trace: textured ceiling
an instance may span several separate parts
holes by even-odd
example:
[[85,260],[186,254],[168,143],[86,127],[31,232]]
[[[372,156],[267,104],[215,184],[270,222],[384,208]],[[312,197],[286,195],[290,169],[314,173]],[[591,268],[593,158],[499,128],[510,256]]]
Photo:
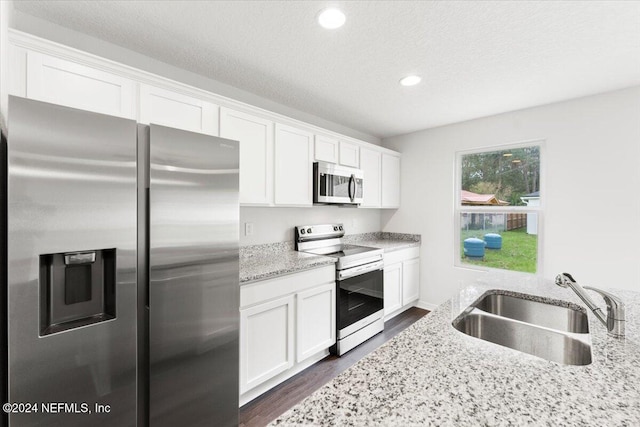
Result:
[[[13,4],[17,10],[99,38],[254,93],[280,103],[378,137],[385,137],[455,122],[640,84],[640,1],[615,2],[611,1],[480,1],[476,2],[406,1],[75,1],[18,1]],[[320,28],[314,20],[318,11],[329,5],[337,5],[348,15],[345,27],[331,31]],[[412,72],[423,76],[423,84],[409,88],[398,86],[398,79]]]

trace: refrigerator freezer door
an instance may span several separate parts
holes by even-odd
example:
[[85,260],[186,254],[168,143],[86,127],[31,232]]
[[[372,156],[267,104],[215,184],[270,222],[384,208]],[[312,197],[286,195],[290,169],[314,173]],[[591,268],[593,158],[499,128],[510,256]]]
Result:
[[[9,402],[38,404],[38,412],[10,414],[10,427],[57,425],[68,427],[135,426],[136,417],[136,123],[128,120],[15,97],[9,97],[10,131],[8,146],[8,258],[9,340]],[[64,261],[64,254],[103,251],[113,257],[113,266],[99,274],[80,267],[80,262],[90,265],[87,258]],[[45,278],[65,273],[58,287],[47,287]],[[55,275],[45,260],[60,257]],[[103,280],[114,285],[111,290],[99,283]],[[55,316],[57,308],[63,309],[64,316]],[[90,280],[98,280],[90,293]],[[109,305],[116,311],[106,312],[105,305]]]
[[150,383],[149,397],[150,425],[154,427],[194,426],[236,426],[238,413],[239,260],[238,255],[239,223],[239,142],[154,125],[150,125],[149,245],[150,249],[149,273]]

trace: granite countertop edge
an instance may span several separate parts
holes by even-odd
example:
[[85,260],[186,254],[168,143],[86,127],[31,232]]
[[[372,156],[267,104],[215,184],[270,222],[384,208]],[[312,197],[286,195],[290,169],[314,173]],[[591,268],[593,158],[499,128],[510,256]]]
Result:
[[[267,280],[302,271],[334,264],[337,259],[324,256],[302,253],[295,251],[293,242],[279,242],[276,243],[246,246],[240,248],[240,265],[239,284],[243,285],[262,280]],[[380,248],[387,252],[420,246],[420,236],[415,234],[380,232],[344,236],[343,241],[350,244]]]

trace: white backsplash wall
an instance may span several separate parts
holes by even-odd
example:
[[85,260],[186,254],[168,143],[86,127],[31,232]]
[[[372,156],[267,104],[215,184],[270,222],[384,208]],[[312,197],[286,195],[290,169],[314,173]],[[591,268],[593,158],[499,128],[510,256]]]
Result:
[[[293,228],[298,225],[311,225],[329,223],[343,223],[347,234],[355,234],[380,231],[380,210],[374,209],[344,208],[335,206],[315,206],[307,208],[266,207],[240,207],[240,245],[245,246],[259,244],[281,242],[293,242],[294,236]],[[245,223],[253,224],[253,234],[249,236],[245,235]]]

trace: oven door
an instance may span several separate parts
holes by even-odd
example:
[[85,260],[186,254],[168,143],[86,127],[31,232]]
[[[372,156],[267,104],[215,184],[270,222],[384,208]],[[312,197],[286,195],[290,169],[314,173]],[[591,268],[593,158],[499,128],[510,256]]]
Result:
[[[337,288],[337,320],[338,338],[343,337],[366,325],[359,325],[358,322],[380,312],[380,316],[383,309],[383,262],[377,262],[372,266],[373,270],[349,277],[337,280],[336,284]],[[339,275],[344,272],[349,270],[343,270]]]
[[361,170],[339,166],[322,162],[314,162],[313,178],[314,184],[314,203],[330,204],[334,203],[339,204],[357,204],[362,203],[363,191],[363,174]]

